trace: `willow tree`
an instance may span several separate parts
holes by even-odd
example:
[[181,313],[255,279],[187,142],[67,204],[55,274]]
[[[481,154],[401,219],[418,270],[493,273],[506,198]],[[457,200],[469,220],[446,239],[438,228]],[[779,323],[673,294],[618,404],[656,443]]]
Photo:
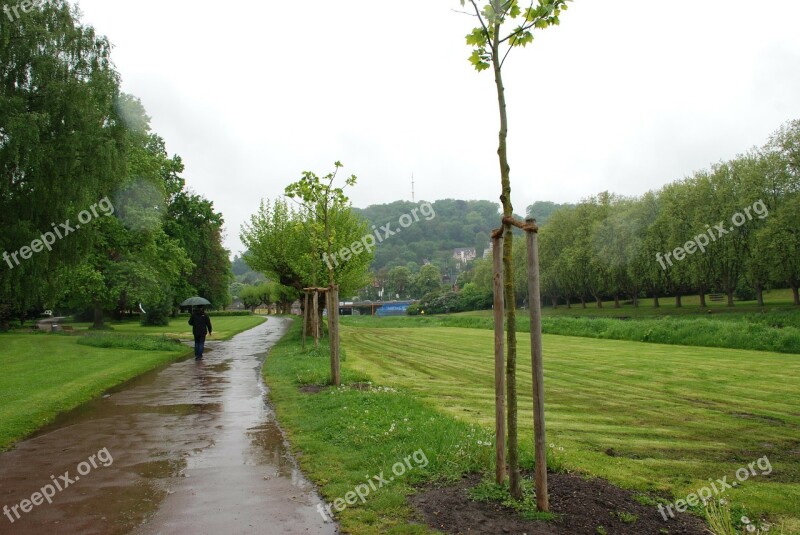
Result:
[[[58,277],[61,272],[78,265],[92,247],[94,232],[88,228],[71,234],[42,250],[43,235],[69,219],[74,227],[78,214],[100,200],[118,184],[118,178],[124,174],[124,127],[114,109],[114,102],[119,94],[119,76],[112,63],[110,42],[81,21],[77,10],[63,0],[23,3],[24,15],[10,23],[4,12],[0,21],[0,185],[0,251],[21,251],[23,261],[10,266],[4,262],[0,274],[0,327],[12,317],[22,317],[52,305],[59,288]],[[31,257],[28,245],[38,239],[38,247]]]
[[[506,344],[507,351],[506,370],[508,425],[508,458],[511,495],[518,499],[523,498],[520,478],[517,421],[516,356],[517,349],[513,259],[513,210],[507,140],[508,134],[508,120],[505,89],[503,81],[503,67],[512,49],[526,46],[534,40],[534,31],[558,24],[561,12],[566,9],[568,0],[544,0],[532,1],[529,7],[523,8],[518,0],[501,1],[497,0],[460,0],[462,7],[468,4],[472,7],[470,14],[477,18],[479,25],[466,38],[468,44],[474,48],[470,60],[478,72],[492,68],[495,79],[500,118],[499,144],[498,151],[501,181],[501,199],[503,211],[503,264],[505,309],[507,333]],[[531,303],[533,315],[540,303]],[[507,31],[506,23],[515,26]]]

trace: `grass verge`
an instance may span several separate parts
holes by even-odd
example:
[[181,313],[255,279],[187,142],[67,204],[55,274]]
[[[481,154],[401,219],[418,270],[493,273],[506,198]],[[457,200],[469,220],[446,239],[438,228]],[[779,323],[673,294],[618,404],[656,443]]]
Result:
[[[344,387],[328,387],[329,362],[324,353],[300,348],[300,322],[295,322],[286,336],[271,352],[264,367],[264,373],[278,418],[288,436],[301,467],[318,486],[324,498],[331,504],[347,505],[340,511],[332,509],[343,531],[356,535],[379,534],[434,534],[427,526],[416,523],[406,498],[419,483],[453,480],[465,473],[486,470],[493,457],[492,438],[486,429],[445,415],[407,389],[395,389],[368,384],[369,377],[343,365],[342,372]],[[366,489],[368,494],[362,501],[355,493]],[[372,481],[377,489],[370,488],[367,481]],[[380,477],[388,482],[381,486]]]

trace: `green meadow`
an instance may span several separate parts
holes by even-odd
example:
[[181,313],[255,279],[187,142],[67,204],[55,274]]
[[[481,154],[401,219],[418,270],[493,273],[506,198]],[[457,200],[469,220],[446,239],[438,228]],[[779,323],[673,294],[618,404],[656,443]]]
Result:
[[[781,520],[787,533],[800,532],[800,360],[794,355],[756,351],[683,346],[546,335],[544,339],[545,384],[548,442],[563,450],[561,462],[566,468],[606,479],[625,488],[650,492],[669,498],[682,498],[707,484],[710,477],[734,479],[735,471],[767,455],[772,473],[753,476],[741,485],[726,492],[726,497],[752,516]],[[456,419],[491,431],[494,413],[493,338],[490,330],[443,327],[389,328],[384,320],[374,319],[372,328],[361,318],[357,325],[342,328],[342,339],[347,355],[345,368],[383,385],[396,388]],[[524,460],[532,457],[532,414],[529,336],[519,335],[520,422]]]

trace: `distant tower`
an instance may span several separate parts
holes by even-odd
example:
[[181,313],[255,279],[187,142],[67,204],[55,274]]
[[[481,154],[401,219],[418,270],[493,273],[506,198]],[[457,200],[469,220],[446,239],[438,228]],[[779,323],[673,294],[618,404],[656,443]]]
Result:
[[415,202],[415,184],[413,171],[412,173],[412,202]]

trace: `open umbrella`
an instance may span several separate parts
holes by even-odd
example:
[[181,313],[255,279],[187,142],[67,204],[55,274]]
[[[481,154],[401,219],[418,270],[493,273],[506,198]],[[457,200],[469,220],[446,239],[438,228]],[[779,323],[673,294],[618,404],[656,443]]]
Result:
[[210,301],[198,296],[196,296],[185,300],[181,304],[181,306],[194,306],[207,305],[211,305]]

